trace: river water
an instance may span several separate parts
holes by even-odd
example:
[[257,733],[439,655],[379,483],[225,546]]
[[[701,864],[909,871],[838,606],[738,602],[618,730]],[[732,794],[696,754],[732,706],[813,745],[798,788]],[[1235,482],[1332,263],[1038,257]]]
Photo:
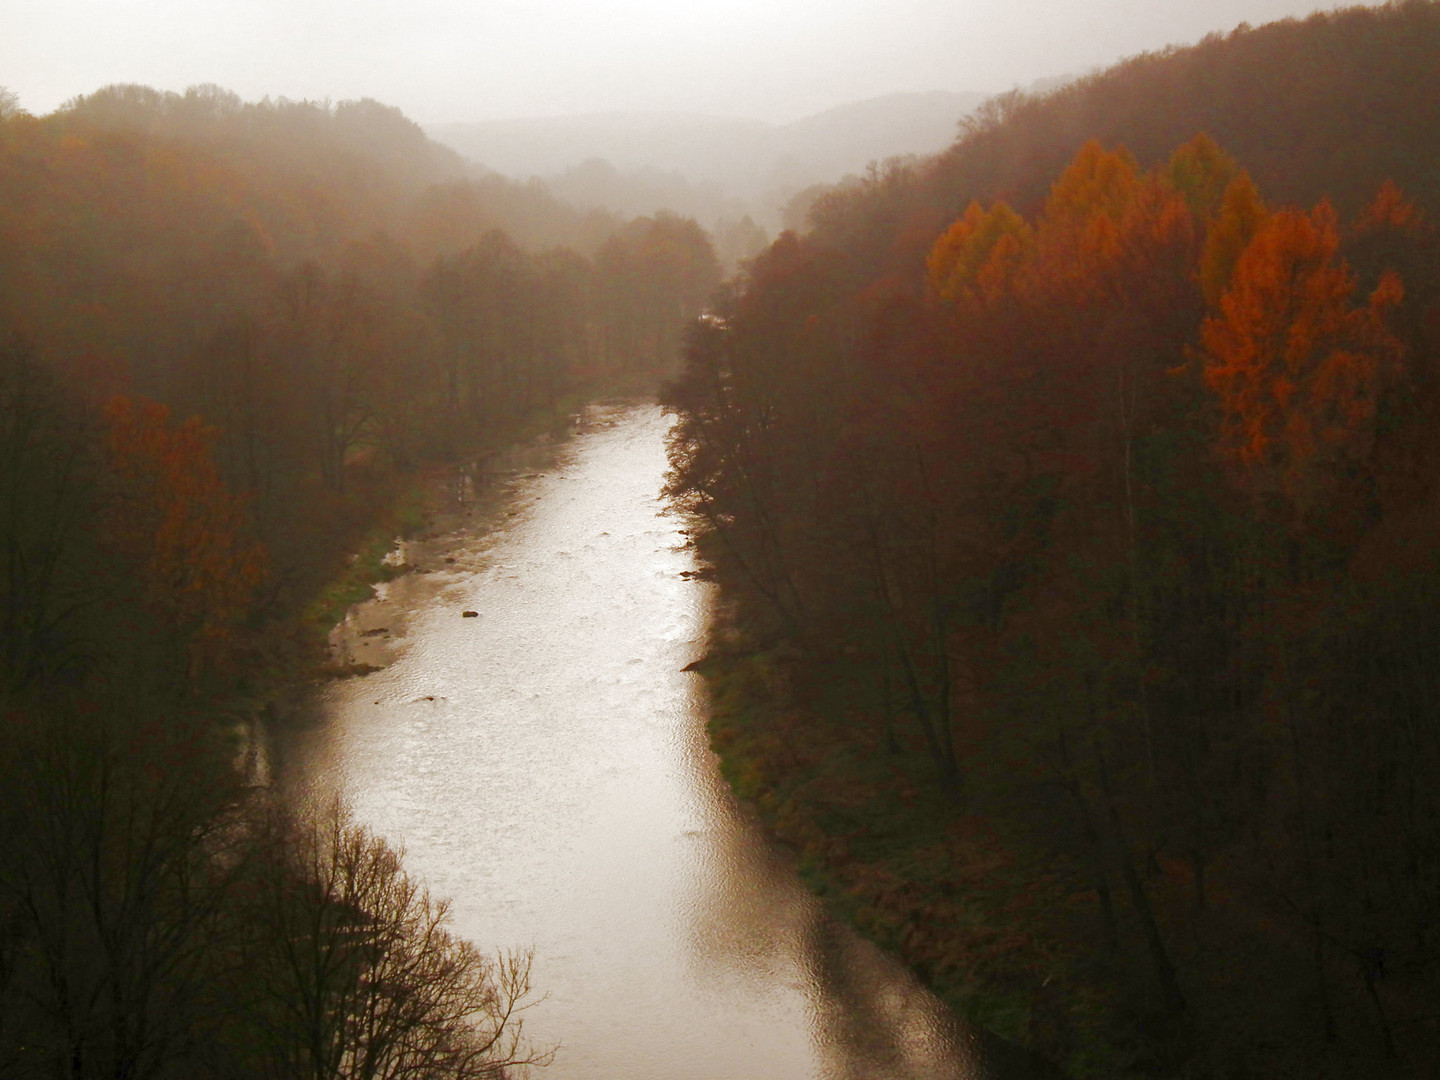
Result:
[[352,611],[332,639],[341,656],[379,670],[326,685],[311,706],[311,721],[284,739],[275,766],[297,798],[318,803],[341,791],[359,819],[406,851],[406,866],[453,904],[453,929],[484,948],[534,948],[533,982],[548,997],[526,1014],[526,1035],[559,1050],[541,1080],[957,1080],[998,1075],[982,1062],[981,1044],[900,966],[827,916],[725,785],[707,741],[705,689],[699,676],[682,670],[700,656],[713,587],[684,577],[696,564],[679,522],[660,503],[667,419],[650,403],[593,404],[570,439],[533,445],[491,462],[486,476],[457,486],[455,506],[426,534],[395,553],[412,569]]

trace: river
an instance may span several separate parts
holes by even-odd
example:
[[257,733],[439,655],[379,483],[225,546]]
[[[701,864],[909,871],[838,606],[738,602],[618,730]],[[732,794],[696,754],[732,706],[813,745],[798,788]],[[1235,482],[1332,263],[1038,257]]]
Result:
[[406,864],[437,895],[452,898],[453,929],[485,948],[534,948],[533,981],[547,997],[526,1015],[526,1033],[536,1044],[560,1047],[541,1080],[972,1080],[994,1075],[976,1038],[894,961],[827,916],[725,785],[707,741],[705,688],[699,676],[682,670],[701,653],[713,587],[684,576],[696,566],[682,528],[660,501],[667,419],[649,403],[592,404],[569,439],[532,444],[490,462],[485,475],[456,484],[455,504],[426,535],[403,544],[394,555],[411,569],[352,610],[331,639],[341,655],[378,670],[323,686],[309,708],[309,721],[282,738],[275,757],[276,778],[299,799],[319,803],[342,791],[358,819],[406,850]]

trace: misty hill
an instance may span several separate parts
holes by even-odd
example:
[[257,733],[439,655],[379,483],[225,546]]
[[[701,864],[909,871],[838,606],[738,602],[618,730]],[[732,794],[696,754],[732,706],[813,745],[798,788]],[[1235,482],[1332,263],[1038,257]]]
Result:
[[1429,215],[1440,209],[1440,64],[1440,5],[1431,0],[1402,0],[1376,8],[1355,8],[1210,35],[1196,45],[1143,54],[1048,91],[1014,92],[991,98],[968,117],[955,144],[936,158],[840,185],[808,217],[820,240],[844,250],[871,271],[921,265],[929,245],[919,221],[938,230],[956,218],[972,200],[1003,200],[1026,216],[1042,208],[1054,179],[1087,140],[1126,147],[1142,167],[1150,168],[1199,132],[1205,132],[1242,163],[1269,197],[1308,205],[1327,197],[1345,217],[1359,212],[1383,181],[1392,180]]
[[110,84],[91,94],[73,97],[56,114],[94,128],[181,140],[209,147],[228,159],[255,158],[333,186],[350,186],[359,178],[366,186],[385,185],[390,196],[461,178],[472,170],[453,149],[434,142],[397,108],[369,99],[325,103],[267,98],[260,102],[245,102],[234,92],[213,84],[192,85],[182,95],[137,84]]
[[[721,213],[752,212],[771,218],[792,194],[812,184],[832,182],[863,169],[871,161],[900,155],[937,153],[953,141],[960,120],[984,100],[985,94],[939,91],[893,94],[838,107],[788,124],[677,113],[604,114],[437,125],[426,129],[432,137],[489,168],[512,177],[558,177],[556,191],[567,199],[632,213],[649,211],[660,205],[712,220]],[[726,206],[726,199],[740,200],[741,205]]]
[[1428,0],[1403,0],[1374,8],[1358,8],[1212,34],[1194,46],[1143,54],[1049,92],[1002,95],[978,110],[960,140],[940,160],[931,186],[946,197],[948,213],[959,212],[971,198],[1003,197],[1028,211],[1041,205],[1053,176],[1092,137],[1108,146],[1123,143],[1144,165],[1153,163],[1202,130],[1240,159],[1264,188],[1285,199],[1309,202],[1328,196],[1345,212],[1356,212],[1383,179],[1392,179],[1423,205],[1440,206],[1440,175],[1434,166],[1440,147],[1440,7]]
[[755,144],[768,138],[771,126],[759,121],[681,113],[596,113],[582,115],[444,124],[427,128],[432,138],[455,149],[485,167],[514,177],[553,176],[590,159],[605,160],[620,170],[653,169],[684,172],[692,176],[715,176],[734,167],[731,157],[736,147]]
[[212,84],[194,85],[181,94],[134,84],[114,84],[72,99],[43,122],[48,125],[73,128],[81,138],[106,131],[114,144],[140,143],[181,147],[183,155],[203,154],[237,187],[231,201],[246,206],[293,260],[321,257],[378,230],[412,243],[419,258],[456,253],[493,229],[501,229],[527,251],[564,246],[592,255],[619,224],[612,213],[572,208],[540,183],[523,183],[477,168],[453,149],[435,141],[397,108],[369,99],[331,103],[279,98],[247,103],[232,92]]
[[836,180],[848,173],[859,172],[871,161],[902,155],[928,153],[953,141],[962,119],[990,95],[981,93],[928,92],[892,94],[840,106],[777,128],[774,133],[779,154],[776,172],[800,186]]

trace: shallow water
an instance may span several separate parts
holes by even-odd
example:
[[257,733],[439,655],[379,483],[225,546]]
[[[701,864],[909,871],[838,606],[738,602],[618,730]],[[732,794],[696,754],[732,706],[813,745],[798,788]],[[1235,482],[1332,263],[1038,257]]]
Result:
[[978,1040],[892,960],[829,918],[722,781],[705,733],[706,701],[702,679],[681,669],[700,656],[712,587],[681,576],[696,566],[680,524],[660,503],[667,421],[652,404],[612,403],[591,406],[574,437],[496,460],[433,535],[405,545],[400,554],[413,569],[352,611],[333,639],[339,653],[382,670],[327,685],[313,703],[314,723],[284,741],[280,779],[301,798],[319,802],[342,790],[358,818],[406,850],[406,863],[438,895],[452,897],[454,929],[484,948],[534,947],[533,983],[549,996],[526,1016],[526,1032],[539,1044],[560,1044],[544,1080],[943,1080],[986,1076]]

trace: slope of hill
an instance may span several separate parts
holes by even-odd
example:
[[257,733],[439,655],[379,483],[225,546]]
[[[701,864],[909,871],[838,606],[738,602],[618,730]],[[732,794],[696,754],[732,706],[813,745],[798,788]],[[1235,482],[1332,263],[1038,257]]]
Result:
[[963,118],[984,101],[988,94],[935,91],[891,94],[837,107],[774,129],[774,146],[779,155],[777,171],[796,169],[795,180],[805,184],[835,180],[849,173],[861,171],[869,162],[903,155],[927,153],[952,141]]
[[436,125],[427,129],[431,137],[495,171],[520,178],[558,174],[589,159],[603,159],[622,170],[649,168],[681,171],[692,177],[726,176],[734,168],[733,155],[738,148],[766,140],[771,127],[760,121],[679,113],[597,113],[580,115]]
[[844,183],[817,204],[806,220],[824,243],[845,250],[859,274],[910,273],[924,261],[929,235],[955,219],[972,202],[1002,200],[1026,216],[1041,210],[1053,181],[1088,140],[1125,148],[1144,169],[1163,161],[1175,148],[1203,131],[1242,163],[1269,198],[1309,205],[1325,197],[1347,216],[1359,212],[1383,181],[1392,180],[1429,215],[1440,212],[1440,96],[1440,7],[1431,0],[1397,0],[1377,7],[1358,7],[1211,35],[1198,44],[1144,54],[1046,92],[1013,91],[989,99],[966,118],[957,142],[936,158]]
[[785,234],[749,266],[690,339],[686,372],[667,389],[675,425],[670,486],[728,603],[705,671],[716,694],[712,735],[732,782],[799,855],[817,888],[864,931],[899,953],[960,1011],[1060,1062],[1073,1077],[1435,1077],[1440,1031],[1440,683],[1431,645],[1440,633],[1440,64],[1440,2],[1405,0],[1215,35],[1195,46],[1139,57],[1045,95],[1005,95],[982,108],[954,147],[936,159],[888,166],[831,188],[812,203],[809,232]]
[[1440,9],[1424,0],[1405,1],[1212,34],[1195,46],[1142,55],[1046,94],[1016,95],[994,99],[940,163],[935,182],[951,210],[961,210],[971,197],[1003,197],[1029,211],[1047,195],[1049,180],[1089,138],[1126,146],[1143,165],[1158,161],[1177,145],[1203,130],[1244,163],[1260,186],[1280,198],[1307,201],[1330,196],[1342,210],[1355,211],[1382,179],[1392,179],[1421,202],[1440,207],[1440,174],[1434,165],[1440,145]]

